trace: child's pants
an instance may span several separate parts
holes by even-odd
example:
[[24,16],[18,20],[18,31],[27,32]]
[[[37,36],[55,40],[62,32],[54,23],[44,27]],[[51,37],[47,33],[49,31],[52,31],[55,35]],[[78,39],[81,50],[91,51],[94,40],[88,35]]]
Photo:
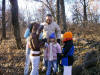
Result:
[[53,60],[55,61],[48,61],[48,65],[46,73],[46,75],[50,75],[51,73],[51,69],[53,66],[53,72],[56,73],[57,71],[57,60]]
[[72,66],[64,66],[64,70],[63,75],[72,75]]
[[48,60],[44,60],[44,65],[47,69],[48,65]]
[[40,56],[32,56],[30,53],[30,58],[32,65],[32,70],[30,74],[31,75],[39,75],[39,66],[40,60]]
[[46,50],[44,50],[44,54],[43,63],[46,68],[47,68],[47,63],[48,65],[46,54]]
[[26,44],[26,58],[24,71],[24,75],[28,75],[29,68],[30,62],[30,48],[28,48],[28,44]]

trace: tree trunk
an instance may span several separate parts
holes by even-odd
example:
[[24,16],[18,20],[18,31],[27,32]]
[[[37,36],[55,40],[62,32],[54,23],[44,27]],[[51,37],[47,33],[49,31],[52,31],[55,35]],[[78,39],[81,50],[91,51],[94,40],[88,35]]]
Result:
[[6,28],[5,15],[5,0],[2,0],[2,38],[5,39],[6,37]]
[[20,49],[22,45],[20,34],[20,30],[18,18],[18,5],[17,0],[10,0],[11,8],[12,19],[12,23],[14,30],[14,34],[17,46],[18,49]]
[[86,0],[83,0],[83,4],[84,2],[83,6],[83,10],[84,14],[83,19],[83,26],[86,27],[87,23],[87,9]]
[[65,13],[65,9],[64,0],[60,0],[61,10],[61,23],[63,26],[63,30],[64,32],[67,31],[66,18]]
[[56,21],[59,26],[60,24],[60,4],[59,0],[57,0],[56,3]]
[[84,21],[87,21],[87,13],[86,8],[87,10],[86,1],[87,0],[84,0],[84,6],[83,4],[84,10]]

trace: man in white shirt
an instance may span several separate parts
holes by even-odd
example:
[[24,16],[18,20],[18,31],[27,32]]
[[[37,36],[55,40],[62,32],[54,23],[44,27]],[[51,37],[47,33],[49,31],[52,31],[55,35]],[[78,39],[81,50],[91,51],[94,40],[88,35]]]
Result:
[[61,31],[59,25],[55,22],[54,22],[51,14],[47,14],[46,18],[46,22],[42,23],[43,24],[40,24],[44,26],[43,33],[43,37],[45,40],[46,41],[47,41],[49,36],[50,36],[51,33],[55,33],[56,35],[57,42],[60,43],[61,35]]

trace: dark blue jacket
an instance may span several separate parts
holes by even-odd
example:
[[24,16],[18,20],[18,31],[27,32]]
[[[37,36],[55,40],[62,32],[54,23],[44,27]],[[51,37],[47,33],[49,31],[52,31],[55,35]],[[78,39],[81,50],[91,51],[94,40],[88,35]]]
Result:
[[65,43],[63,49],[62,53],[64,54],[63,58],[62,59],[62,65],[65,66],[71,66],[72,65],[74,60],[73,56],[74,52],[74,48],[73,41],[71,40],[64,42]]

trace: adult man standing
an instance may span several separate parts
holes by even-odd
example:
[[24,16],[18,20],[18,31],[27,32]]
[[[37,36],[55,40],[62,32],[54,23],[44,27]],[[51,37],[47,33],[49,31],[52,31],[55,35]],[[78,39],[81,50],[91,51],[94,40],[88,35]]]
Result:
[[44,41],[47,41],[51,33],[55,33],[56,35],[57,42],[60,43],[61,35],[61,31],[59,25],[55,22],[54,22],[51,14],[47,14],[46,18],[46,22],[42,23],[42,24],[44,27],[43,31],[43,35]]

